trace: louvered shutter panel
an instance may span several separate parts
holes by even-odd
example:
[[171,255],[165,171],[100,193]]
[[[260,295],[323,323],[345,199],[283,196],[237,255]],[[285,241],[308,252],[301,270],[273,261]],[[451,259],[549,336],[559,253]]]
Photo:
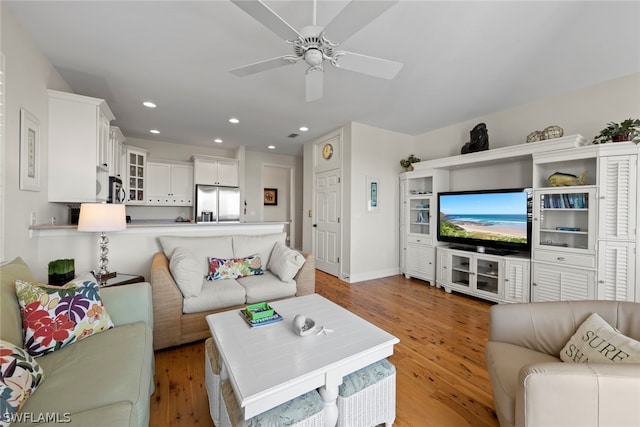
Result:
[[636,156],[613,156],[600,158],[600,195],[599,218],[599,239],[635,240],[635,235],[636,210],[634,205],[636,189],[636,180],[631,178],[636,177]]

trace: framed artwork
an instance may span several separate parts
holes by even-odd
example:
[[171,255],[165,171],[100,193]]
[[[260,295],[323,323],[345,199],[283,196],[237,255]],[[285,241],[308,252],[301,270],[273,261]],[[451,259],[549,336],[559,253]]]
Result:
[[36,191],[40,191],[40,137],[39,120],[25,109],[20,109],[20,177],[19,184],[21,190]]
[[276,206],[277,204],[277,195],[278,191],[277,188],[265,188],[264,191],[264,205],[267,206]]
[[368,213],[377,213],[379,206],[379,178],[367,177],[366,180],[366,186],[367,204],[366,208]]

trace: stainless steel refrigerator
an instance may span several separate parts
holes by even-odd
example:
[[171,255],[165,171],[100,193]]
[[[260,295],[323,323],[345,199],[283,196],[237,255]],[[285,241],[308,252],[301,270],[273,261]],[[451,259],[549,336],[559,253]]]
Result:
[[240,222],[240,195],[239,188],[235,187],[229,187],[205,185],[196,185],[195,213],[196,222],[202,223],[235,222]]

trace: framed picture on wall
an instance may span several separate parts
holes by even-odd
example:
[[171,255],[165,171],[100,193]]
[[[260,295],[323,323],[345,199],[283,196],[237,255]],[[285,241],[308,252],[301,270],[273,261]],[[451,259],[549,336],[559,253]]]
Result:
[[277,188],[265,188],[264,191],[264,205],[267,206],[276,206],[277,204],[277,198],[278,192]]
[[372,177],[366,177],[366,188],[367,204],[366,208],[368,213],[375,213],[378,211],[379,203],[379,185],[380,179]]
[[40,191],[40,137],[39,120],[25,109],[20,109],[20,172],[19,187],[21,190]]

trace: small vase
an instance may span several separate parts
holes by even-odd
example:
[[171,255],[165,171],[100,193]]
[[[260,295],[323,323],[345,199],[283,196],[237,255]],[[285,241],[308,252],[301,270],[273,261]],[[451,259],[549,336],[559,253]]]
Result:
[[414,169],[413,165],[411,164],[404,169],[407,171],[413,171]]
[[612,137],[612,142],[625,142],[629,141],[629,139],[628,135],[617,135]]

